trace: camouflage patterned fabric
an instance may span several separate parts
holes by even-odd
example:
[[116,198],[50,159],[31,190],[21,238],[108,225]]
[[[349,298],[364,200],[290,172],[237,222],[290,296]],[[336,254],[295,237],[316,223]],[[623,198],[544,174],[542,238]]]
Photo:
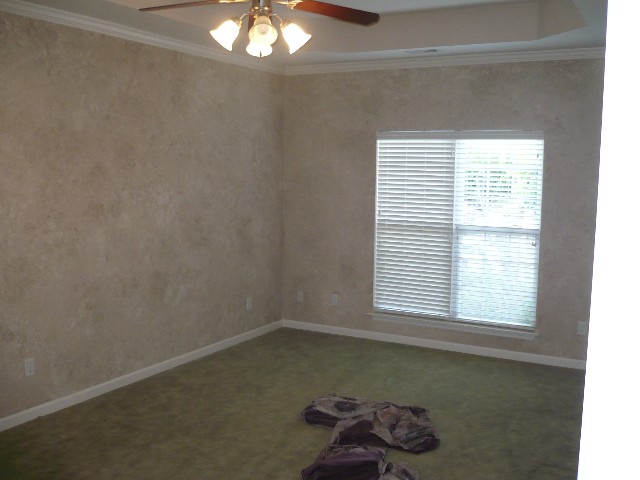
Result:
[[404,465],[384,462],[385,449],[381,448],[366,446],[349,445],[349,446],[330,444],[323,449],[315,462],[302,471],[302,480],[418,480],[418,474]]
[[314,463],[302,471],[302,480],[418,480],[418,473],[404,465],[387,463],[383,460],[388,446],[417,454],[438,448],[440,440],[425,408],[410,406],[402,406],[387,402],[379,402],[330,394],[317,398],[301,412],[304,421],[310,424],[332,427],[333,431],[330,443],[320,454]]
[[433,450],[439,446],[439,438],[425,408],[410,406],[402,406],[387,402],[378,402],[348,397],[337,396],[333,394],[316,398],[302,413],[303,420],[311,424],[334,427],[331,443],[363,445],[382,445],[415,453],[420,453]]
[[384,472],[386,466],[384,462],[385,450],[362,446],[327,445],[321,452],[314,462],[302,471],[302,480],[328,480],[341,479],[378,480]]

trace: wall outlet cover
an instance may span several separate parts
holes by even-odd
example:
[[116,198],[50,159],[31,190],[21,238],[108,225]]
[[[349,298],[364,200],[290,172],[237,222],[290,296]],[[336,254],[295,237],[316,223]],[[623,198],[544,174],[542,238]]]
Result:
[[588,322],[584,321],[579,321],[577,327],[577,334],[580,336],[586,336],[588,333]]
[[27,377],[35,375],[35,359],[31,358],[25,360],[24,364],[25,374]]

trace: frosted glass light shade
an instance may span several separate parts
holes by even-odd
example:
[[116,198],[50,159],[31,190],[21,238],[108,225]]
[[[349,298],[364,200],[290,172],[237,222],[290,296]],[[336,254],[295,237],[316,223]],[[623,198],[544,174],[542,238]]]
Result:
[[249,31],[249,37],[252,43],[268,46],[272,45],[276,41],[278,34],[269,17],[264,15],[259,15],[256,19],[253,26]]
[[235,17],[225,21],[217,28],[209,32],[215,40],[226,49],[230,51],[232,50],[232,46],[239,33],[241,26],[241,20]]
[[266,57],[272,53],[273,49],[270,45],[262,45],[251,41],[245,50],[251,55],[257,57]]
[[303,31],[297,24],[286,22],[282,22],[281,28],[283,36],[285,40],[289,47],[290,54],[294,53],[309,41],[312,36]]

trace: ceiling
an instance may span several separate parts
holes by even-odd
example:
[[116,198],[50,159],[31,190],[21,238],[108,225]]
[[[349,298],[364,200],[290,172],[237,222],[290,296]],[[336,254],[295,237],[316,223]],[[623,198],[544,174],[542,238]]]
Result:
[[286,68],[345,63],[392,61],[478,54],[496,54],[584,49],[601,49],[605,44],[607,1],[603,0],[324,0],[329,3],[381,13],[381,21],[371,26],[363,27],[300,11],[293,11],[274,3],[274,11],[283,18],[294,21],[314,37],[299,51],[290,56],[281,38],[275,43],[273,55],[257,60],[245,53],[246,35],[240,35],[230,54],[211,38],[209,31],[226,19],[247,12],[251,4],[225,4],[166,10],[149,13],[138,12],[139,8],[182,2],[187,0],[0,0],[0,7],[5,3],[33,4],[95,19],[207,50],[216,58],[242,62],[262,62],[276,68]]

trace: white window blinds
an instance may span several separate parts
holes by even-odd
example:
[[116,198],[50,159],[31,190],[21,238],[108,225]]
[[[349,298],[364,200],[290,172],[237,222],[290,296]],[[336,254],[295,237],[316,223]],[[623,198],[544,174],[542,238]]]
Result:
[[387,132],[378,136],[377,202],[374,293],[374,309],[380,312],[530,327],[534,326],[537,288],[538,252],[542,182],[543,140],[540,132]]

